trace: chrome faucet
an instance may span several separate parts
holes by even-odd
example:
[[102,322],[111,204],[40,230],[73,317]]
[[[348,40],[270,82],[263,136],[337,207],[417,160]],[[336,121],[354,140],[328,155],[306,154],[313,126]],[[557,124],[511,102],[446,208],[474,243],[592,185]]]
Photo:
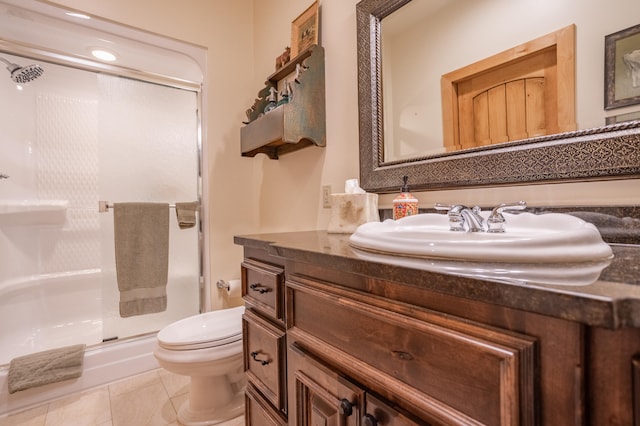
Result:
[[448,211],[450,230],[455,231],[481,232],[485,231],[484,218],[480,215],[481,209],[477,205],[472,208],[462,205],[451,205],[436,203],[434,207],[437,210],[444,210]]
[[462,205],[453,205],[437,203],[433,206],[437,210],[441,210],[448,211],[448,218],[451,231],[500,233],[505,232],[505,219],[501,212],[512,210],[524,210],[527,206],[526,202],[522,201],[511,203],[503,203],[493,209],[486,222],[481,214],[481,209],[478,205],[472,208]]

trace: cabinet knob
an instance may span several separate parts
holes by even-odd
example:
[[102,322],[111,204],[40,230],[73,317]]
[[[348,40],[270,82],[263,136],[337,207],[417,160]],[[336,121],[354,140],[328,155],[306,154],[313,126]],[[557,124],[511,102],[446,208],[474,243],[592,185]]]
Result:
[[376,419],[373,415],[369,414],[365,414],[362,418],[362,422],[363,426],[377,426],[378,423]]
[[352,415],[353,413],[353,404],[349,401],[346,399],[342,399],[340,403],[339,410],[340,415],[343,416],[348,417]]

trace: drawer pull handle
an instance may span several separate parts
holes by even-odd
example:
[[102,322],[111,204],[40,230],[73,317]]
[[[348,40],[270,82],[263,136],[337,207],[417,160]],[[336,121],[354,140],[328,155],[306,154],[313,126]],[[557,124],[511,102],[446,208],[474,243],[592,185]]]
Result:
[[263,287],[259,284],[258,283],[254,283],[249,286],[250,289],[259,293],[262,294],[269,292],[271,289],[267,287]]
[[353,413],[353,404],[349,401],[347,399],[343,399],[340,401],[339,412],[341,416],[350,417]]
[[365,414],[362,418],[362,422],[363,426],[377,426],[378,423],[376,419],[373,415],[369,414]]
[[251,356],[254,361],[259,362],[264,366],[268,365],[270,362],[269,360],[265,360],[257,359],[259,352],[257,351],[251,352]]

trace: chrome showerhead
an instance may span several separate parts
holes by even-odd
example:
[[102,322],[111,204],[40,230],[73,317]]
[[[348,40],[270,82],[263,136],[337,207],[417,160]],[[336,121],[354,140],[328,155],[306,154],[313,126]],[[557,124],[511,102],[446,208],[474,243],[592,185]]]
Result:
[[27,83],[36,79],[44,73],[44,69],[40,66],[35,64],[24,67],[19,67],[11,71],[11,78],[14,82],[19,83]]
[[16,64],[10,62],[5,59],[0,57],[0,61],[4,62],[7,66],[7,70],[10,72],[12,80],[17,83],[27,83],[36,79],[44,73],[44,69],[40,66],[36,64],[23,67]]

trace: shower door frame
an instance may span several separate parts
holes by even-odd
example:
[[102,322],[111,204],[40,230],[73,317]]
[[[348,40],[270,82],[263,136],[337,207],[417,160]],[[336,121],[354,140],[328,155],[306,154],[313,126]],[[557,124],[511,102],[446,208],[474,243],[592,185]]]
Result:
[[[197,192],[199,207],[199,219],[197,229],[199,275],[198,279],[199,297],[198,304],[200,313],[210,310],[208,275],[208,267],[205,261],[208,244],[207,226],[203,221],[208,205],[208,200],[203,196],[207,180],[205,174],[207,169],[205,162],[203,136],[206,132],[206,127],[202,120],[203,112],[205,108],[205,82],[206,69],[203,70],[203,82],[195,82],[121,66],[102,63],[71,54],[50,51],[40,47],[25,44],[14,40],[9,41],[0,38],[0,53],[5,53],[35,60],[40,60],[54,64],[91,72],[102,73],[183,90],[195,92],[197,109],[196,114],[197,155],[198,159],[197,182]],[[202,68],[202,64],[197,64]]]

